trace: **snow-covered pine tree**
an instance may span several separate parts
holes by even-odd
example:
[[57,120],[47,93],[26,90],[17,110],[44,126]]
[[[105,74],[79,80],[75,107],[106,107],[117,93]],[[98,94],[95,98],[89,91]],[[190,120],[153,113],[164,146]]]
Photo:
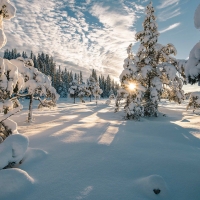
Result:
[[177,77],[178,68],[176,59],[169,55],[176,54],[176,49],[172,44],[168,44],[165,46],[157,43],[159,34],[157,30],[156,18],[154,14],[154,9],[151,2],[146,8],[146,16],[143,25],[144,30],[135,34],[136,40],[140,41],[140,46],[137,53],[134,58],[131,52],[132,45],[129,45],[127,50],[128,56],[124,61],[124,69],[120,76],[121,85],[122,89],[119,90],[116,101],[116,112],[119,106],[119,102],[123,96],[126,100],[125,110],[127,119],[138,119],[142,116],[158,116],[158,103],[160,99],[162,92],[168,93],[169,99],[180,103],[184,97],[184,94],[182,90],[182,82],[178,76]]

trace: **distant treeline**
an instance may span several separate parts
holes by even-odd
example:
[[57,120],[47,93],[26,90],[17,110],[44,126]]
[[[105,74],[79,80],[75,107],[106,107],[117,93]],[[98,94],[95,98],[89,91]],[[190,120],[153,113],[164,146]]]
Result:
[[[49,55],[44,53],[39,53],[36,55],[31,51],[29,57],[25,51],[21,52],[23,53],[17,52],[16,48],[11,50],[11,51],[7,49],[7,50],[4,51],[4,58],[9,59],[7,60],[15,59],[18,57],[28,58],[32,59],[34,63],[34,67],[36,68],[43,73],[49,76],[51,76],[52,82],[52,84],[55,88],[61,97],[67,97],[70,84],[73,80],[77,80],[80,84],[84,82],[82,72],[77,73],[67,70],[67,68],[59,66],[57,67],[55,62],[52,56]],[[104,91],[101,95],[101,97],[105,98],[109,97],[110,91],[112,90],[116,96],[117,91],[119,88],[119,84],[112,79],[111,79],[109,75],[106,77],[102,76],[104,75],[97,76],[97,72],[93,69],[91,74],[88,74],[88,79],[91,75],[94,79],[99,81],[100,88]],[[86,79],[86,83],[87,85],[87,81]]]

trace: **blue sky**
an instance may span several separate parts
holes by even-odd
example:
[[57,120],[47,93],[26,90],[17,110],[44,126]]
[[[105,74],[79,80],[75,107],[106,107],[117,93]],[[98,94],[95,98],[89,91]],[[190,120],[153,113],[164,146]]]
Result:
[[[126,57],[126,47],[133,42],[133,52],[137,51],[138,45],[134,38],[136,32],[142,30],[142,23],[144,19],[144,7],[150,2],[146,0],[47,0],[10,0],[17,8],[16,17],[11,20],[4,23],[5,30],[8,40],[7,45],[0,51],[2,52],[6,49],[16,48],[20,51],[28,51],[33,50],[34,53],[43,52],[51,54],[60,65],[74,71],[82,70],[85,76],[90,73],[92,68],[105,75],[109,74],[117,79],[122,70],[123,61]],[[191,49],[199,40],[200,36],[199,31],[195,29],[193,19],[195,10],[200,2],[197,0],[153,0],[153,4],[156,11],[158,29],[160,32],[159,43],[164,44],[173,43],[177,49],[178,53],[176,58],[183,59],[187,58]]]

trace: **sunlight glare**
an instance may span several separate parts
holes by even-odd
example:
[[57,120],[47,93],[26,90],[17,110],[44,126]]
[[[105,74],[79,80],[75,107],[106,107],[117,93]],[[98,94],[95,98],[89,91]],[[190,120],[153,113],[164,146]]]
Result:
[[130,83],[129,85],[129,89],[132,90],[133,90],[137,87],[136,86],[134,83]]

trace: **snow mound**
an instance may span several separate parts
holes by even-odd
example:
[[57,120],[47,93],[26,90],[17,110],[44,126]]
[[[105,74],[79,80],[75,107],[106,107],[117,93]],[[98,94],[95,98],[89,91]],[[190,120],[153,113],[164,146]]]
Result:
[[158,175],[150,175],[152,176],[145,177],[137,180],[136,183],[137,191],[139,191],[146,196],[147,196],[148,199],[168,199],[168,188],[166,183],[162,177]]
[[21,167],[22,165],[22,169],[23,167],[27,167],[29,164],[29,166],[33,166],[33,165],[36,161],[43,160],[46,156],[48,153],[45,151],[41,149],[29,148],[28,149],[25,154],[23,160]]
[[12,169],[8,169],[0,170],[0,178],[1,176],[0,182],[0,186],[1,190],[0,195],[0,199],[4,199],[5,196],[7,200],[8,195],[9,196],[12,196],[17,193],[23,193],[26,188],[30,186],[35,182],[33,178],[32,177],[28,175],[28,173],[20,169],[14,168]]
[[200,5],[199,5],[196,10],[194,16],[194,23],[196,28],[199,29],[200,29]]
[[28,138],[19,134],[15,134],[7,137],[4,142],[0,144],[0,169],[4,168],[6,166],[10,163],[19,163],[23,158],[26,151],[28,147]]

